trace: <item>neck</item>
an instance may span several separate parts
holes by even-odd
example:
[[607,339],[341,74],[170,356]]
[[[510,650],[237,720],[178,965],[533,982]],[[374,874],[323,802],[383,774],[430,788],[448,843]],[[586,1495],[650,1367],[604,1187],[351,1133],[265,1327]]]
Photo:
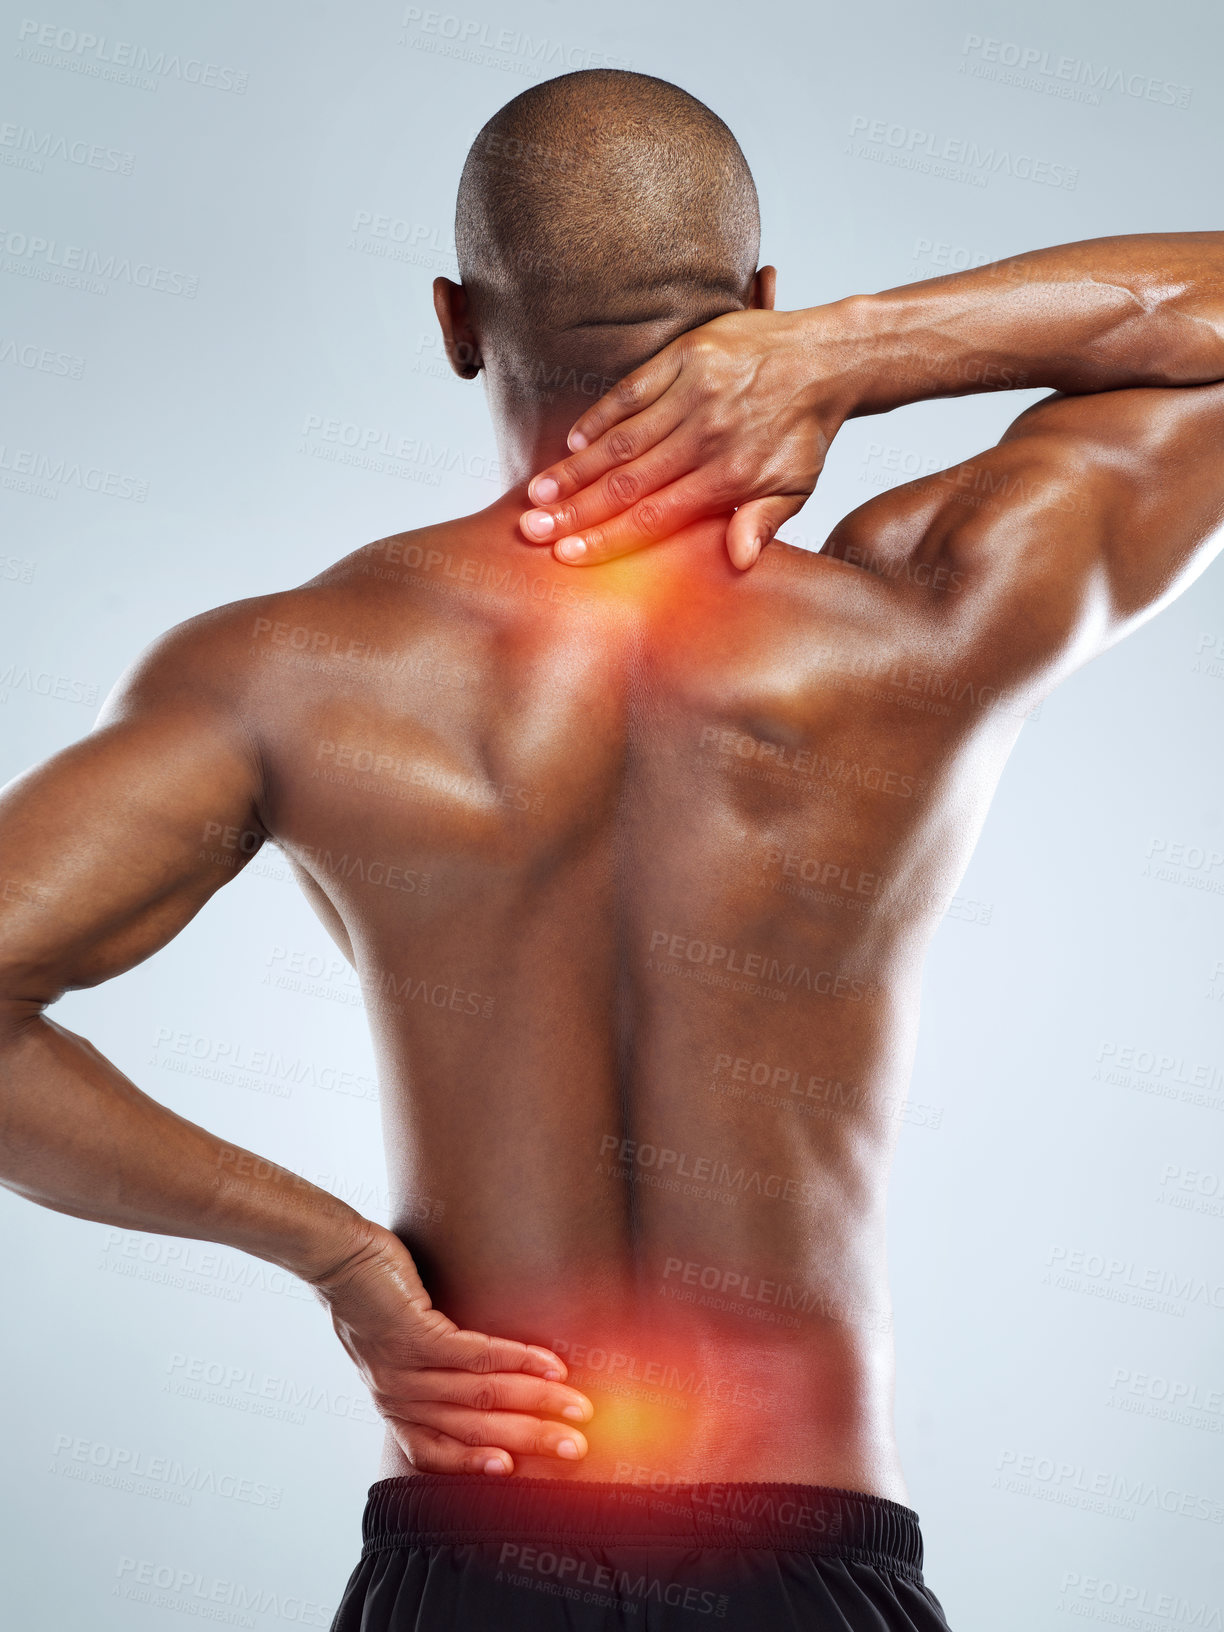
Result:
[[726,311],[743,309],[743,303],[720,294],[638,321],[610,321],[583,325],[585,344],[565,345],[566,330],[542,337],[538,346],[508,348],[482,347],[486,390],[498,443],[504,490],[524,488],[530,477],[567,456],[567,435],[577,419],[590,408],[619,380],[646,361],[677,336]]
[[552,389],[544,377],[536,391],[510,390],[492,374],[486,376],[486,386],[498,449],[503,491],[525,488],[531,477],[568,455],[567,436],[575,421],[598,400],[614,381],[592,371],[585,381],[588,389],[564,389]]
[[[740,298],[703,284],[684,294],[661,299],[653,316],[627,310],[559,329],[527,334],[510,344],[502,343],[494,327],[480,344],[488,402],[498,444],[504,492],[524,488],[533,475],[567,456],[567,435],[577,419],[590,408],[619,380],[636,369],[678,336],[718,316],[756,303],[754,279]],[[630,297],[630,304],[640,309],[640,297]]]
[[524,486],[531,476],[568,455],[566,438],[575,421],[621,379],[683,331],[727,308],[725,301],[708,309],[674,311],[641,321],[583,325],[582,343],[566,330],[539,336],[537,344],[527,343],[511,347],[483,346],[483,376],[498,444],[505,489]]

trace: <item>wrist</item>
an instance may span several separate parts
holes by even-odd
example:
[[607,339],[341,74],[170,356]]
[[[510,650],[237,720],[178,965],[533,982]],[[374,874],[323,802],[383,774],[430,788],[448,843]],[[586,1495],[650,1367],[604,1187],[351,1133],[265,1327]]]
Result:
[[803,389],[817,418],[831,425],[830,436],[847,418],[876,410],[871,404],[878,395],[881,372],[887,368],[889,357],[888,310],[876,295],[856,295],[791,314],[798,322],[797,348],[803,375]]
[[323,1230],[293,1270],[327,1301],[363,1267],[390,1254],[394,1257],[402,1256],[404,1250],[401,1242],[390,1231],[350,1209],[346,1209],[348,1217],[336,1220],[334,1227]]
[[274,1263],[311,1284],[348,1259],[367,1249],[374,1236],[390,1234],[338,1198],[294,1171],[235,1146],[217,1142],[214,1158],[221,1178],[213,1197],[214,1218],[209,1236]]

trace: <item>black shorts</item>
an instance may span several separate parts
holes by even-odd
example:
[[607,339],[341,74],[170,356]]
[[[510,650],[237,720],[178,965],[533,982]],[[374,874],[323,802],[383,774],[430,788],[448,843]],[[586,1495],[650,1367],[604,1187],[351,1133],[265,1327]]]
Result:
[[695,1484],[654,1491],[628,1485],[511,1477],[501,1482],[467,1475],[416,1475],[373,1484],[363,1519],[364,1550],[332,1623],[332,1632],[604,1632],[613,1628],[653,1632],[725,1628],[753,1632],[948,1632],[943,1612],[921,1575],[922,1545],[916,1513],[887,1500],[821,1487],[787,1484]]

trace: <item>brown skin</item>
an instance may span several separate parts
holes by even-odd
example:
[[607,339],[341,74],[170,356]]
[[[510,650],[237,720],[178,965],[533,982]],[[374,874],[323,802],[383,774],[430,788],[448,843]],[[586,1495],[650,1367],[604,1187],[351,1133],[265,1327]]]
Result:
[[[317,1288],[389,1424],[383,1472],[509,1470],[576,1479],[777,1480],[827,1484],[906,1499],[893,1437],[883,1197],[913,1050],[924,949],[964,869],[1026,709],[1205,566],[1224,507],[1224,384],[1055,397],[1024,413],[997,447],[949,471],[877,496],[842,521],[818,557],[775,545],[743,576],[719,548],[725,512],[595,573],[576,573],[519,536],[527,476],[562,452],[575,401],[518,398],[497,429],[514,486],[484,513],[367,545],[301,588],[221,608],[171,631],[123,678],[91,736],[12,784],[0,802],[0,1180],[45,1206],[123,1227],[216,1240],[286,1266]],[[392,1231],[159,1106],[44,1011],[63,992],[107,979],[157,951],[271,838],[363,981],[377,1051],[394,1207]],[[447,285],[438,296],[458,362],[488,369],[495,407],[516,393],[487,336]],[[1133,346],[1153,377],[1210,371],[1219,336],[1200,321],[1202,357]],[[616,340],[642,356],[710,313],[687,313]],[[1036,322],[1026,367],[1053,348]],[[852,408],[858,373],[826,392]],[[827,317],[825,355],[842,346]]]
[[1224,233],[1185,233],[1100,239],[1039,250],[988,266],[806,311],[773,313],[773,268],[759,312],[728,314],[676,340],[616,384],[569,429],[571,456],[536,475],[528,492],[535,505],[520,521],[526,539],[552,545],[559,559],[587,566],[627,553],[702,516],[736,512],[725,529],[729,558],[741,569],[753,565],[763,545],[810,497],[835,433],[847,418],[882,412],[919,400],[990,390],[1042,387],[1075,394],[1130,386],[1208,384],[1224,376]]

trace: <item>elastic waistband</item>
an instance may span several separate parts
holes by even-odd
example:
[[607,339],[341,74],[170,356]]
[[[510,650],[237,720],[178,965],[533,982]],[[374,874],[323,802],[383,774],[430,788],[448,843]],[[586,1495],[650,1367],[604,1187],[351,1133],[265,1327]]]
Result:
[[910,1575],[921,1571],[923,1553],[917,1513],[887,1499],[826,1487],[778,1483],[699,1483],[652,1490],[619,1483],[574,1482],[513,1476],[503,1481],[465,1475],[425,1474],[381,1480],[371,1487],[362,1525],[366,1553],[392,1547],[509,1541],[592,1546],[659,1544],[704,1549],[799,1551],[823,1556],[856,1558]]

